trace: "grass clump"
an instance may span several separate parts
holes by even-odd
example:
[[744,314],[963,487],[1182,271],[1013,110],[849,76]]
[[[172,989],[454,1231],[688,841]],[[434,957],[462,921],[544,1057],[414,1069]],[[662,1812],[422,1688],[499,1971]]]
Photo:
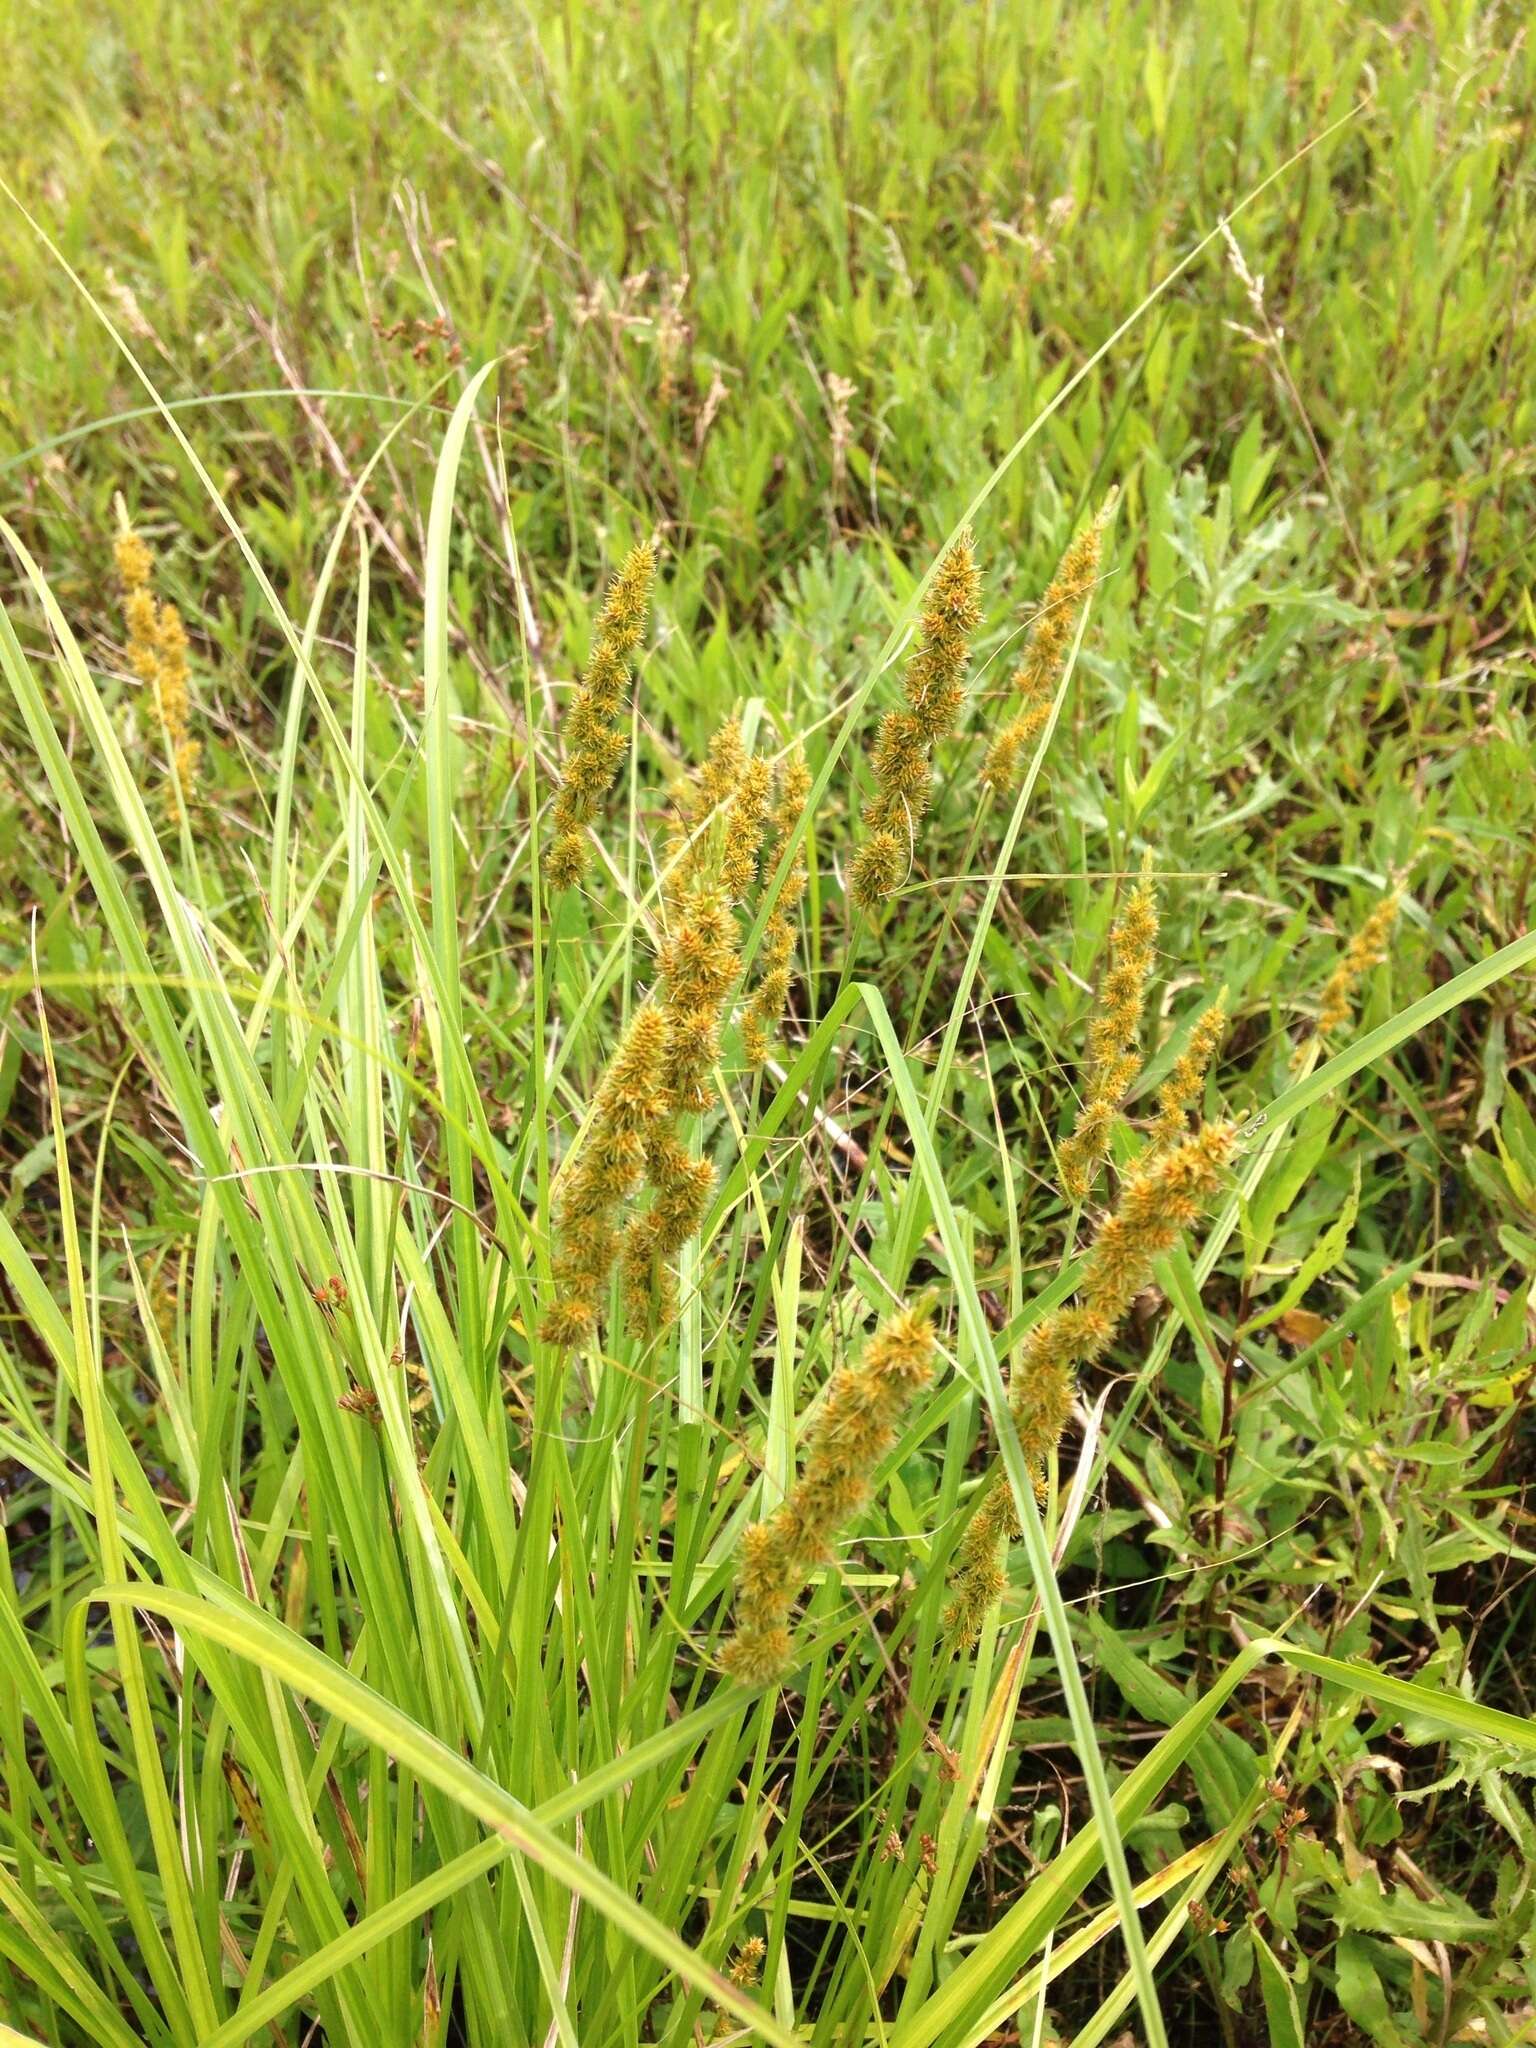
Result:
[[[218,37],[170,4],[151,37],[66,4],[22,17],[10,82],[20,210],[6,201],[0,757],[0,2030],[49,2048],[677,2048],[736,2037],[792,2048],[972,2048],[981,2041],[1517,2041],[1529,2020],[1532,1872],[1522,1506],[1532,1478],[1531,583],[1531,50],[1502,6],[1380,22],[1322,4],[1202,25],[1134,0],[1119,19],[939,5],[924,15],[595,7],[488,19],[362,2],[340,28],[233,5]],[[102,545],[116,491],[155,512],[117,570]]]

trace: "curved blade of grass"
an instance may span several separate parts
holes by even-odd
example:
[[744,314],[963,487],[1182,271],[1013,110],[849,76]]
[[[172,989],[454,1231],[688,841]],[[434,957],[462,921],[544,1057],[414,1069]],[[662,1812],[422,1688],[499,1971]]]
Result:
[[1130,1877],[1088,1699],[1072,1641],[1068,1614],[1059,1589],[1047,1540],[1013,1420],[993,1338],[980,1299],[958,1219],[951,1202],[924,1105],[913,1084],[900,1041],[880,993],[869,984],[859,984],[862,999],[885,1054],[949,1267],[962,1325],[982,1379],[982,1389],[1016,1505],[1036,1593],[1049,1632],[1093,1812],[1102,1829],[1106,1865],[1144,2025],[1152,2048],[1166,2048],[1167,2038],[1141,1930]]
[[144,1610],[159,1615],[194,1642],[200,1635],[268,1671],[374,1743],[607,1918],[623,1934],[779,2048],[796,2048],[795,2037],[603,1873],[562,1840],[547,1822],[377,1692],[250,1602],[228,1591],[201,1599],[167,1589],[115,1584],[94,1589],[91,1597],[118,1611]]
[[[144,1672],[139,1639],[130,1619],[114,1616],[114,1634],[136,1774],[175,1952],[175,1974],[140,1886],[118,1869],[119,1890],[142,1941],[147,1936],[146,1961],[154,1972],[168,2020],[179,2037],[194,2041],[217,2023],[219,2007],[197,1923],[187,1869],[162,1768],[160,1744]],[[65,1123],[46,1007],[38,996],[37,1015],[51,1121],[59,1211],[75,1356],[74,1391],[79,1402],[92,1488],[94,1521],[104,1567],[118,1573],[126,1572],[127,1558],[119,1529],[107,1419],[107,1398],[99,1352],[92,1340],[93,1327],[77,1230]]]
[[[1364,1666],[1302,1650],[1278,1638],[1262,1638],[1247,1647],[1130,1772],[1113,1795],[1116,1827],[1125,1832],[1147,1813],[1157,1795],[1183,1765],[1238,1686],[1266,1659],[1274,1657],[1294,1669],[1425,1719],[1450,1732],[1504,1744],[1523,1756],[1536,1756],[1536,1721],[1507,1714],[1423,1681],[1399,1679]],[[967,2026],[1068,1912],[1103,1864],[1101,1826],[1096,1815],[1079,1831],[1031,1886],[919,2008],[895,2027],[889,2048],[923,2048]]]

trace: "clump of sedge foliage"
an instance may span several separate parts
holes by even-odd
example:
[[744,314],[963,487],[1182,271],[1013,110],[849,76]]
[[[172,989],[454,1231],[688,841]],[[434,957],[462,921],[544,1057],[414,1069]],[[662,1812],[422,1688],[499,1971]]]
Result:
[[1518,2040],[1536,1943],[1524,1644],[1536,1169],[1529,992],[1530,692],[1532,49],[1516,9],[1456,4],[1382,24],[1322,5],[1200,22],[1135,1],[1111,36],[1094,12],[594,8],[494,21],[369,1],[337,31],[235,3],[221,36],[24,11],[11,84],[16,189],[50,246],[7,200],[0,831],[0,2019],[25,2041],[55,2044],[780,2042],[962,2048],[984,2040]]

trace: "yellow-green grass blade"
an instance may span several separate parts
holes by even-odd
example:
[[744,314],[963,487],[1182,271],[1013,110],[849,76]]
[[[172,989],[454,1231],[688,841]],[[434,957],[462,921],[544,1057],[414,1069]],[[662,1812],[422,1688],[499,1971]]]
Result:
[[[169,1921],[175,1956],[175,1970],[140,1890],[131,1880],[121,1883],[122,1902],[133,1920],[168,2016],[178,2037],[191,2042],[217,2023],[220,2003],[198,1928],[186,1865],[162,1769],[159,1741],[143,1667],[139,1640],[129,1615],[113,1615],[114,1634],[133,1748],[133,1760]],[[76,1225],[67,1139],[46,1007],[39,998],[37,1016],[47,1083],[74,1352],[73,1390],[79,1403],[91,1480],[95,1531],[104,1567],[118,1577],[126,1570],[126,1554],[117,1524],[117,1503],[105,1417],[106,1397],[100,1357],[91,1340],[92,1318]],[[104,1768],[92,1744],[81,1750],[104,1775]],[[126,1853],[126,1843],[115,1829],[117,1857]]]
[[263,1611],[225,1589],[201,1599],[165,1589],[116,1584],[99,1587],[92,1596],[122,1614],[137,1608],[159,1615],[195,1643],[204,1638],[272,1673],[285,1685],[311,1699],[446,1795],[479,1823],[585,1901],[682,1980],[705,1991],[709,1997],[780,2048],[794,2048],[794,2038],[721,1973],[701,1961],[687,1943],[641,1908],[627,1892],[564,1842],[550,1824],[381,1695]]
[[[1421,1717],[1444,1731],[1504,1745],[1521,1757],[1536,1757],[1536,1723],[1471,1701],[1452,1690],[1419,1680],[1407,1680],[1298,1648],[1278,1638],[1264,1638],[1247,1647],[1127,1775],[1114,1795],[1115,1820],[1122,1834],[1139,1821],[1216,1720],[1230,1695],[1260,1663],[1271,1657],[1399,1712]],[[1099,1821],[1094,1816],[995,1925],[955,1967],[921,2008],[904,2018],[892,2035],[891,2048],[921,2048],[950,2039],[997,1994],[1003,1983],[1035,1954],[1048,1933],[1071,1908],[1101,1866],[1103,1852]]]

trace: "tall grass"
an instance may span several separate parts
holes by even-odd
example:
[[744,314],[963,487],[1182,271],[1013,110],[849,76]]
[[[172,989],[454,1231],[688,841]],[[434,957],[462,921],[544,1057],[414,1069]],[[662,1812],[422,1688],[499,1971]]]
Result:
[[[149,342],[61,230],[38,304],[65,278],[141,379],[155,418],[112,444],[136,529],[154,539],[156,600],[186,618],[202,754],[186,753],[105,592],[115,530],[30,504],[0,528],[17,592],[0,626],[14,866],[29,899],[7,938],[0,1356],[0,2014],[17,2039],[55,2044],[779,2042],[957,2048],[995,2038],[1308,2040],[1347,2022],[1374,2039],[1519,2037],[1533,1865],[1521,1778],[1536,1749],[1516,1675],[1462,1614],[1492,1557],[1527,1561],[1509,1492],[1529,1371],[1528,1259],[1536,1161],[1518,1004],[1536,949],[1490,797],[1519,774],[1527,710],[1502,673],[1476,749],[1457,692],[1411,691],[1464,636],[1397,617],[1368,568],[1339,596],[1339,533],[1302,550],[1273,432],[1227,436],[1221,486],[1188,471],[1171,350],[1198,331],[1174,290],[1218,234],[1207,207],[1065,368],[1020,339],[1024,399],[960,461],[893,429],[905,539],[798,548],[831,473],[757,480],[751,384],[658,438],[672,544],[652,553],[651,486],[573,458],[547,488],[487,349],[452,404],[348,463],[337,504],[254,505],[216,463],[222,430],[165,400]],[[600,159],[628,155],[638,74],[675,149],[667,189],[719,332],[737,319],[699,139],[720,109],[698,86],[710,55],[766,133],[789,42],[701,9],[681,36],[568,22],[527,89],[566,115],[521,198],[551,247],[596,248]],[[840,246],[826,333],[864,321],[858,267],[908,260],[861,212],[874,140],[858,66],[906,108],[908,165],[944,136],[960,58],[900,78],[826,18],[825,230]],[[1313,124],[1295,131],[1254,65],[1221,206],[1300,180],[1303,254],[1323,233],[1309,181],[1422,87],[1428,58],[1387,45],[1378,101],[1349,113],[1366,35],[1333,47]],[[1153,40],[1133,86],[1111,35],[1105,102],[1134,89],[1170,177],[1217,71],[1198,39]],[[999,177],[1018,68],[1059,24],[967,16],[965,112]],[[609,354],[571,401],[661,417],[699,335],[672,327],[666,401]],[[420,540],[390,509],[390,466],[417,434],[435,443]],[[1163,413],[1111,523],[1094,520],[1113,442]],[[167,318],[197,294],[161,213]],[[1456,175],[1490,204],[1500,142],[1482,137]],[[1367,379],[1341,317],[1325,391]],[[1398,560],[1420,530],[1360,521],[1362,545]],[[1329,467],[1346,492],[1365,425],[1339,423]],[[257,655],[279,701],[231,715]],[[926,276],[948,276],[926,218],[908,229]],[[373,57],[347,43],[341,66],[364,104]],[[929,393],[963,443],[972,401]],[[1130,270],[1107,224],[1092,265]],[[673,134],[685,63],[695,128]]]

